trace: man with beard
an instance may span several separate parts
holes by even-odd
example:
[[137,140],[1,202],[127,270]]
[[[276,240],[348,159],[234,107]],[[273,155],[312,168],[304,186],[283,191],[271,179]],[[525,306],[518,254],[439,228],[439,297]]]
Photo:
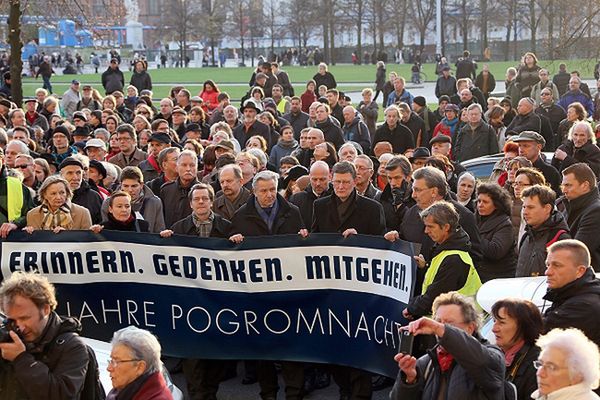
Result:
[[257,114],[262,111],[256,103],[254,99],[248,99],[243,104],[241,111],[243,114],[243,122],[234,128],[232,133],[236,140],[241,144],[245,144],[250,137],[257,135],[262,136],[266,141],[269,151],[274,144],[270,139],[270,131],[268,126],[257,120]]

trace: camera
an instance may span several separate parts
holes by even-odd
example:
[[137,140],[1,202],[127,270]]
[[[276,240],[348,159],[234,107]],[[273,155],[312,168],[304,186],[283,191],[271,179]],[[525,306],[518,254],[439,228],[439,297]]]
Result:
[[7,318],[3,320],[3,321],[0,325],[0,343],[9,343],[14,341],[10,335],[10,331],[14,331],[21,338],[21,333],[15,321]]
[[404,354],[412,355],[413,349],[414,335],[413,335],[407,330],[403,329],[401,330],[400,331],[400,339],[399,348],[398,352]]

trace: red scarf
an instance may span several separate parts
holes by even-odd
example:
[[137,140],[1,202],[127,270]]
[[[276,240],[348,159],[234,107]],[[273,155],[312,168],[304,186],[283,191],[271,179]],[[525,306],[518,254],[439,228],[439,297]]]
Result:
[[147,159],[149,163],[156,171],[161,172],[161,170],[156,159],[152,153]]
[[448,371],[451,367],[454,360],[453,356],[449,353],[442,347],[438,346],[436,350],[436,354],[437,356],[438,362],[443,373]]
[[508,368],[512,364],[516,355],[521,349],[524,345],[525,343],[523,339],[519,341],[509,349],[505,352],[505,364]]

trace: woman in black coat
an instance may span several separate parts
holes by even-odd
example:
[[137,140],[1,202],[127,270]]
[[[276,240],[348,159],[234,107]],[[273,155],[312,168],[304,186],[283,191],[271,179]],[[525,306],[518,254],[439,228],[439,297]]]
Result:
[[569,166],[573,164],[582,162],[588,164],[597,177],[600,176],[600,149],[596,144],[596,139],[594,133],[590,124],[584,121],[580,121],[575,123],[569,133],[568,140],[563,144],[558,147],[554,154],[552,161],[552,165],[560,172]]
[[495,337],[496,344],[503,352],[505,356],[506,374],[506,380],[510,382],[516,387],[517,395],[517,400],[531,400],[531,393],[537,389],[536,371],[533,362],[539,357],[540,349],[535,346],[535,342],[541,333],[543,326],[542,318],[537,306],[528,300],[514,299],[503,299],[494,304],[491,311],[494,321],[492,331]]
[[332,73],[328,71],[328,66],[324,63],[320,63],[318,67],[318,73],[313,76],[313,80],[316,82],[316,86],[318,89],[321,85],[325,85],[328,89],[332,89],[337,87],[337,83]]
[[103,221],[99,224],[93,225],[89,228],[95,233],[100,233],[103,229],[119,231],[144,232],[149,232],[149,223],[142,219],[137,219],[135,213],[132,212],[131,201],[131,197],[127,192],[121,191],[115,191],[110,195],[108,202],[109,206],[108,211],[108,216],[107,220]]
[[386,70],[385,65],[383,61],[378,61],[377,64],[376,78],[375,83],[376,87],[375,89],[376,91],[375,96],[373,99],[374,103],[376,101],[381,91],[382,93],[386,82]]
[[476,217],[481,239],[481,245],[483,257],[477,268],[482,283],[495,278],[510,278],[515,276],[516,265],[515,236],[511,220],[511,202],[509,194],[496,183],[483,183],[477,187],[477,208]]

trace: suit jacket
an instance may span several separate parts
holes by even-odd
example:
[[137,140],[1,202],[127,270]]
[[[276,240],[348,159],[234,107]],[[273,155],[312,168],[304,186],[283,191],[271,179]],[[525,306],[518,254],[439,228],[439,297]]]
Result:
[[[228,238],[231,225],[231,222],[226,219],[215,213],[210,234],[210,237],[221,238]],[[193,220],[192,213],[189,216],[183,219],[176,222],[171,228],[175,234],[189,235],[193,236],[197,236],[197,232]]]
[[354,228],[359,234],[374,235],[383,235],[385,232],[385,218],[383,208],[377,201],[358,195],[355,190],[347,201],[351,201],[350,209],[345,219],[341,221],[337,209],[338,198],[334,193],[328,196],[315,200],[311,233],[332,233],[337,232],[341,233],[347,229]]
[[[86,230],[90,228],[92,224],[92,222],[89,210],[86,208],[72,203],[70,206],[71,213],[71,217],[73,221],[73,226],[70,230]],[[30,210],[27,214],[27,226],[32,226],[36,229],[41,229],[41,226],[43,218],[43,214],[41,211],[41,205]]]

